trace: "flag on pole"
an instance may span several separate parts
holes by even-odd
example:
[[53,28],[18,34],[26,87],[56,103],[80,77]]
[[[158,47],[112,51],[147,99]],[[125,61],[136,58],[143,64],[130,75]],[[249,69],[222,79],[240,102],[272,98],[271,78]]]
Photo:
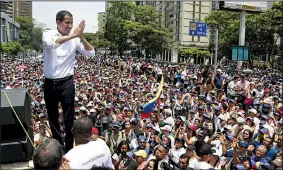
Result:
[[152,112],[155,108],[158,105],[160,96],[163,88],[164,80],[162,75],[161,81],[158,87],[158,90],[155,97],[143,106],[143,109],[142,118],[149,118]]

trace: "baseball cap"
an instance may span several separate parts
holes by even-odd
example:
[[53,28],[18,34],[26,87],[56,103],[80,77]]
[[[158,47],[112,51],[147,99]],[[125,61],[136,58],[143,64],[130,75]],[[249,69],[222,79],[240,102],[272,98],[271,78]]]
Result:
[[233,141],[233,136],[230,134],[228,132],[226,138],[231,141]]
[[148,128],[152,128],[153,126],[153,124],[147,124],[146,127]]
[[97,135],[99,135],[99,130],[95,127],[92,128],[92,133],[93,133]]
[[238,117],[237,119],[237,123],[242,124],[246,123],[245,122],[245,119],[241,117]]
[[165,130],[169,132],[173,131],[172,130],[172,127],[168,125],[164,125],[166,126],[160,128],[161,130]]
[[256,109],[252,108],[254,109],[250,109],[249,112],[256,114],[257,114],[257,113]]
[[145,142],[146,141],[146,137],[145,136],[141,136],[138,138],[139,142]]
[[239,142],[240,146],[241,146],[245,148],[248,148],[249,145],[248,142],[244,141],[241,141]]
[[264,134],[269,134],[269,133],[268,129],[264,128],[259,131]]
[[45,114],[44,113],[40,113],[39,116],[39,118],[44,118],[45,116]]
[[189,126],[189,129],[193,130],[191,131],[196,131],[197,130],[197,126],[193,124]]
[[137,156],[144,158],[147,158],[147,152],[146,154],[145,150],[138,150],[138,151],[134,153],[136,157]]
[[195,146],[193,145],[189,145],[187,148],[187,150],[194,151],[196,150]]

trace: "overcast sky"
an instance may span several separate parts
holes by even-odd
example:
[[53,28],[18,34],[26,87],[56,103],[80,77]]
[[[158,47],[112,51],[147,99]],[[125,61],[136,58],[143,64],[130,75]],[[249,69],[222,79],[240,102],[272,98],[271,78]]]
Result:
[[98,29],[98,13],[100,12],[104,12],[105,10],[105,2],[52,2],[48,1],[50,2],[33,2],[33,18],[38,22],[43,23],[47,26],[45,27],[52,29],[56,29],[56,22],[55,20],[57,12],[61,10],[66,10],[70,11],[73,15],[73,20],[74,22],[73,29],[78,25],[80,21],[84,19],[86,23],[85,31],[83,32],[96,32]]

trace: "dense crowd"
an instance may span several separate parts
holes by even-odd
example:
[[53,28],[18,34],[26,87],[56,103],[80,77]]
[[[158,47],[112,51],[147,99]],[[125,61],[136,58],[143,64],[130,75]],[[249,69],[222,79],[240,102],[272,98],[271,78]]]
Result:
[[[185,63],[181,64],[172,64],[165,62],[150,61],[141,59],[110,57],[102,57],[89,58],[81,56],[77,58],[74,78],[75,92],[75,123],[73,129],[75,140],[75,147],[67,153],[63,152],[61,145],[53,139],[45,106],[43,90],[44,83],[43,66],[41,62],[26,63],[7,61],[1,62],[1,89],[26,88],[32,99],[32,127],[34,131],[34,142],[38,147],[34,154],[34,168],[96,169],[95,165],[117,169],[137,169],[141,170],[162,169],[234,169],[242,170],[255,169],[282,169],[282,79],[281,74],[272,72],[272,70],[259,68],[242,70],[232,69],[232,66],[219,68],[213,73],[213,68]],[[144,105],[156,98],[157,91],[162,87],[162,92],[157,101],[156,106],[149,115],[144,113]],[[59,103],[58,107],[60,116],[61,128],[58,132],[64,140],[64,126],[62,112],[62,107]],[[102,157],[107,157],[102,164],[96,165],[93,160]],[[92,153],[99,155],[92,158]],[[91,142],[88,136],[88,132],[91,137]],[[160,82],[164,80],[164,84]],[[94,145],[95,141],[98,145]]]

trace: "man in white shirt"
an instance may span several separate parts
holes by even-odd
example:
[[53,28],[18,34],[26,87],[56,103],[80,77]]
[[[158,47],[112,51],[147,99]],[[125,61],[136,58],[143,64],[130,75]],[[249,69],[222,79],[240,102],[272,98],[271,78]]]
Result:
[[104,143],[99,141],[91,141],[92,127],[93,126],[92,122],[89,118],[85,117],[77,119],[74,124],[73,131],[76,146],[67,153],[64,157],[65,159],[69,161],[70,170],[71,169],[90,169],[95,166],[103,166],[111,168],[115,168],[114,167],[112,163],[110,150],[108,146]]
[[70,34],[71,30],[73,26],[73,21],[72,14],[67,11],[59,11],[56,16],[57,29],[44,31],[42,38],[43,44],[44,66],[44,74],[45,78],[44,85],[44,99],[46,103],[46,108],[48,113],[49,121],[51,125],[51,129],[53,137],[58,140],[62,144],[64,144],[60,133],[60,127],[58,119],[59,115],[58,108],[59,101],[62,105],[63,111],[64,122],[66,134],[65,145],[65,151],[68,152],[73,146],[73,136],[71,130],[73,125],[74,119],[74,108],[75,88],[73,83],[73,79],[75,63],[76,50],[85,55],[91,56],[95,55],[93,47],[84,39],[83,34],[84,29],[85,25],[84,19],[75,30],[73,34]]

